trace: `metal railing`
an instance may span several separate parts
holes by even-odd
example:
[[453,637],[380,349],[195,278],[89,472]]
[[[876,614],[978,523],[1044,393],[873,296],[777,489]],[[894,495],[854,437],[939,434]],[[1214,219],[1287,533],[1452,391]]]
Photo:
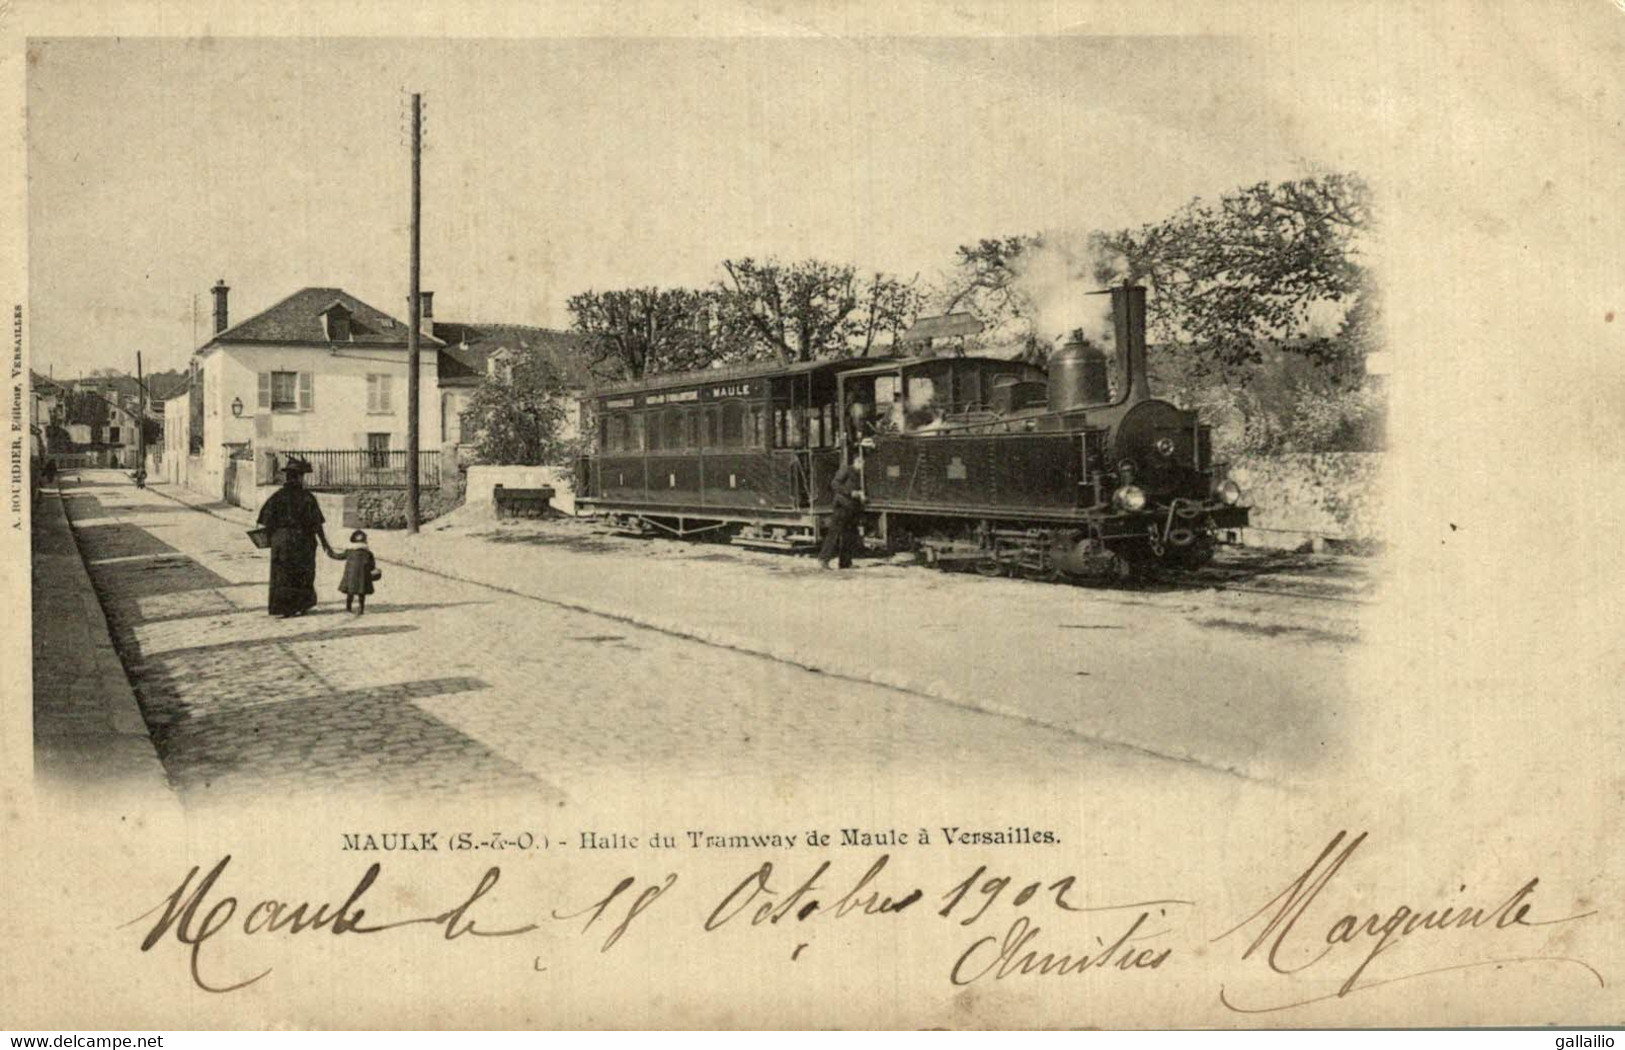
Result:
[[[407,482],[408,453],[404,451],[360,450],[286,450],[275,453],[279,470],[292,457],[303,459],[311,465],[312,471],[305,479],[305,487],[313,489],[337,490],[406,488]],[[419,485],[426,489],[440,485],[440,451],[418,452]]]

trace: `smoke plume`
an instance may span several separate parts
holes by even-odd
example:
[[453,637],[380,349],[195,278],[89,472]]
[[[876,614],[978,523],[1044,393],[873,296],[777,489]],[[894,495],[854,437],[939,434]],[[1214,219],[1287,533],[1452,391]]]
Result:
[[1072,230],[1050,230],[1042,235],[1039,243],[1017,257],[1014,268],[1014,290],[1029,303],[1035,337],[1046,343],[1064,342],[1076,329],[1101,346],[1110,346],[1114,342],[1109,296],[1090,293],[1102,291],[1114,280],[1122,280],[1117,259],[1102,250],[1094,237]]

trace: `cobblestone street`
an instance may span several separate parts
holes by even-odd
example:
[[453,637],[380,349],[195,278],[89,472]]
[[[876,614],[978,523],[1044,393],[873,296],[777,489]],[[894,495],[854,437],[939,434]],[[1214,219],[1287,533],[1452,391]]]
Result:
[[[251,547],[241,525],[133,486],[117,472],[89,472],[62,490],[67,512],[168,775],[187,805],[345,789],[410,798],[453,791],[457,798],[522,794],[533,799],[564,799],[595,778],[644,774],[694,785],[731,781],[788,782],[813,769],[821,776],[949,775],[971,758],[981,770],[1032,777],[1074,775],[1083,759],[1100,773],[1127,764],[1169,764],[1094,743],[1075,734],[814,671],[389,563],[364,617],[347,615],[336,587],[341,565],[321,557],[317,570],[321,605],[306,617],[284,620],[265,613],[268,555]],[[333,524],[329,537],[342,547],[345,532]]]

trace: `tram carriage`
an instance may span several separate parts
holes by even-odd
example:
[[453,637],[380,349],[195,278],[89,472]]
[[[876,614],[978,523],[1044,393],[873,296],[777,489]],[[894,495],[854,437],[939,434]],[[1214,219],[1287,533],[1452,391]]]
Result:
[[580,463],[578,504],[626,531],[692,536],[724,532],[735,543],[789,549],[817,543],[831,509],[829,483],[845,455],[837,403],[837,375],[868,362],[848,360],[784,365],[773,363],[654,376],[600,388],[588,401],[597,426],[597,451]]
[[797,549],[817,544],[832,515],[830,478],[844,461],[858,466],[866,496],[866,533],[891,549],[917,550],[931,564],[1037,577],[1126,577],[1148,563],[1190,567],[1208,559],[1216,540],[1248,524],[1239,490],[1212,461],[1210,431],[1196,415],[1150,396],[1145,357],[1143,287],[1112,288],[1116,356],[1076,341],[1054,354],[1047,371],[1028,364],[984,357],[850,359],[785,365],[775,363],[656,376],[601,388],[588,400],[597,425],[597,450],[579,465],[578,504],[625,532],[720,537],[741,545]]

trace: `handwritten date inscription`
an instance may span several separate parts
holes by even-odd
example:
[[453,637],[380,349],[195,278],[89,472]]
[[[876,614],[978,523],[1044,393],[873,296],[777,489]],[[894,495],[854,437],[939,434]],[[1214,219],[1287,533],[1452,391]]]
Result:
[[[1205,953],[1213,943],[1237,946],[1231,966],[1283,985],[1278,999],[1243,1001],[1221,984],[1217,1000],[1236,1012],[1257,1013],[1289,1009],[1441,973],[1478,967],[1543,966],[1569,969],[1602,987],[1604,977],[1584,960],[1537,952],[1519,931],[1577,921],[1594,913],[1551,915],[1538,902],[1539,877],[1525,879],[1489,900],[1473,901],[1459,893],[1446,902],[1397,904],[1353,912],[1334,903],[1344,889],[1355,900],[1359,886],[1348,870],[1368,836],[1338,832],[1303,871],[1244,919],[1204,923],[1195,902],[1167,895],[1114,903],[1090,903],[1076,877],[1022,879],[977,867],[945,889],[930,890],[899,875],[889,855],[883,853],[858,875],[817,859],[799,871],[767,861],[712,892],[688,891],[689,906],[669,918],[705,937],[795,929],[792,961],[799,959],[821,924],[840,921],[935,922],[954,931],[942,974],[954,985],[1032,977],[1064,977],[1108,970],[1149,975],[1176,966],[1185,948]],[[202,957],[214,937],[260,937],[325,931],[329,935],[372,936],[409,927],[435,929],[442,938],[518,938],[539,931],[545,922],[567,923],[607,953],[625,939],[643,914],[673,896],[680,879],[675,872],[645,883],[626,875],[585,906],[547,907],[508,896],[500,904],[492,898],[503,874],[497,866],[487,868],[469,893],[428,914],[379,921],[368,914],[365,897],[382,875],[374,862],[337,906],[266,899],[247,907],[222,887],[232,857],[226,855],[205,874],[195,866],[162,902],[127,925],[156,917],[139,942],[144,953],[172,940],[188,952],[191,979],[207,992],[228,993],[262,980],[270,971],[221,978]],[[1448,962],[1434,953],[1425,967],[1403,963],[1403,945],[1416,938],[1450,945]],[[1259,996],[1260,981],[1248,983],[1248,996]],[[1210,938],[1203,926],[1224,931]]]

